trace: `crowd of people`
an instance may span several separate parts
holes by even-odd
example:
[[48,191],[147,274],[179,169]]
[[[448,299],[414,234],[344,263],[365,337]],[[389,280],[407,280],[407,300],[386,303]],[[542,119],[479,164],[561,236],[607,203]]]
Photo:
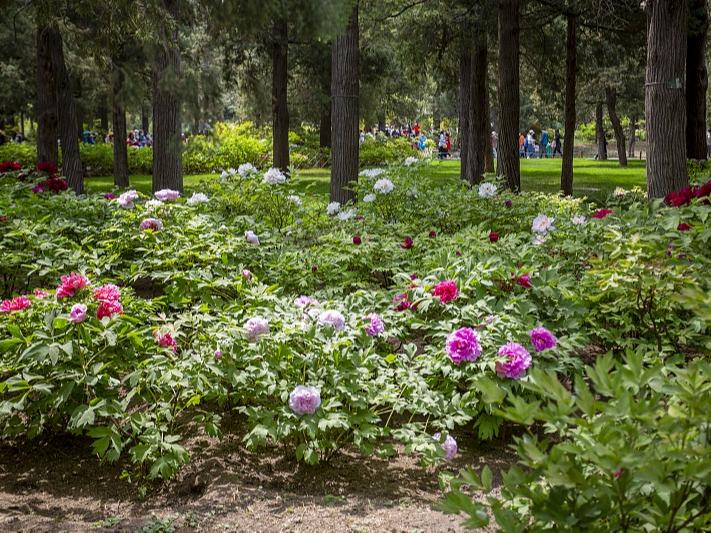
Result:
[[521,158],[554,158],[558,153],[562,158],[562,140],[559,129],[555,129],[553,138],[551,139],[546,128],[541,128],[540,140],[537,140],[534,130],[529,130],[527,134],[524,132],[520,132],[519,137],[519,154]]
[[[428,136],[417,120],[414,124],[407,123],[401,126],[394,126],[386,125],[381,128],[374,126],[369,129],[363,129],[360,133],[359,140],[361,144],[368,138],[376,138],[379,134],[389,138],[407,138],[411,140],[414,148],[420,151],[424,151],[428,149],[427,144]],[[439,134],[433,133],[432,135],[437,143],[437,151],[439,159],[444,159],[448,157],[452,154],[452,144],[450,131],[440,130]]]
[[[153,140],[150,134],[141,129],[135,129],[130,131],[129,130],[126,140],[126,144],[131,147],[139,148],[144,147],[151,147]],[[107,143],[113,143],[114,135],[110,130],[105,137],[104,142]]]

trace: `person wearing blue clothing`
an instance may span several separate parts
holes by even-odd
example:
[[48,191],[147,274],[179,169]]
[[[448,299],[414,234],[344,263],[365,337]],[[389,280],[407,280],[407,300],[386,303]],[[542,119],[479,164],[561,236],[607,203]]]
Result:
[[548,157],[547,150],[549,142],[549,137],[547,132],[545,128],[542,128],[542,131],[540,145],[541,143],[540,157]]
[[426,137],[424,133],[420,133],[418,141],[417,146],[420,151],[424,151],[426,147]]

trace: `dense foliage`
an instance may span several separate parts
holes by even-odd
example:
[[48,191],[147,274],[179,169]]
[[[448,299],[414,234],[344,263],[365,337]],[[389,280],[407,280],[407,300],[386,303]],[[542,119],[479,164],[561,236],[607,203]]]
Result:
[[[648,201],[637,191],[618,191],[603,210],[574,199],[532,194],[499,193],[491,182],[473,189],[429,180],[427,165],[413,158],[400,165],[363,171],[358,186],[358,206],[329,205],[298,192],[276,168],[263,173],[246,164],[202,185],[202,191],[185,200],[175,191],[159,191],[152,200],[132,191],[82,196],[35,188],[47,174],[7,168],[0,185],[2,304],[0,316],[0,429],[3,439],[28,439],[45,432],[73,432],[93,437],[96,454],[109,461],[128,456],[148,477],[170,477],[189,457],[181,442],[188,431],[221,435],[220,414],[232,409],[245,415],[249,425],[244,440],[252,447],[283,442],[301,459],[315,463],[350,445],[364,453],[393,454],[395,442],[430,462],[453,454],[451,435],[460,426],[472,426],[481,440],[495,437],[506,420],[529,427],[536,438],[539,419],[561,434],[552,444],[541,444],[539,456],[550,452],[550,461],[564,460],[551,446],[562,446],[584,419],[626,417],[624,409],[650,409],[649,415],[630,421],[656,436],[658,394],[677,398],[680,376],[703,375],[709,350],[709,241],[707,197],[697,187],[686,203],[675,208]],[[574,413],[570,387],[587,402],[580,376],[587,360],[598,356],[597,402]],[[605,375],[624,358],[641,381],[610,386]],[[589,448],[602,430],[593,424],[577,446]],[[537,462],[524,480],[517,480],[517,490],[536,482]],[[660,391],[656,385],[664,374],[671,387]],[[639,454],[636,461],[657,461],[656,456]],[[701,438],[690,428],[687,440]],[[701,359],[687,370],[687,359]],[[562,413],[557,424],[549,412]],[[621,459],[617,468],[633,469]]]

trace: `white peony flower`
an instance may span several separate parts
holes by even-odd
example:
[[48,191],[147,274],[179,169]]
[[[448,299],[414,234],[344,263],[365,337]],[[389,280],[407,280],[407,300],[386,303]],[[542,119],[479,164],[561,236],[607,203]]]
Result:
[[296,206],[298,207],[302,207],[303,203],[302,204],[302,200],[299,196],[295,195],[290,195],[289,197],[288,195],[288,200]]
[[147,209],[151,210],[159,208],[165,205],[161,200],[153,199],[146,201],[145,205]]
[[546,232],[554,230],[553,223],[554,219],[549,217],[544,214],[538,214],[534,219],[532,223],[532,230],[534,233],[545,234]]
[[245,232],[245,239],[251,244],[258,245],[260,244],[258,236],[251,230],[249,230]]
[[245,163],[238,166],[237,173],[243,178],[247,177],[250,175],[258,172],[257,168],[250,163]]
[[286,177],[280,169],[272,167],[264,174],[263,181],[268,184],[273,185],[284,183],[286,181]]
[[235,176],[237,174],[237,170],[233,168],[229,168],[227,171],[230,176]]
[[492,198],[496,196],[497,192],[497,188],[495,184],[487,182],[483,182],[485,183],[481,183],[478,189],[478,194],[480,198]]
[[388,194],[394,189],[394,185],[392,181],[386,178],[381,178],[374,183],[373,189],[377,192],[383,194]]
[[332,202],[327,205],[327,206],[326,210],[328,215],[332,216],[339,212],[341,206],[339,202]]
[[374,202],[376,199],[376,195],[373,193],[368,193],[370,194],[366,194],[363,199],[363,202],[368,203]]
[[355,209],[348,209],[340,211],[339,211],[336,216],[337,220],[345,221],[354,218],[357,214]]
[[255,342],[259,340],[259,337],[269,332],[269,323],[267,319],[257,316],[249,319],[244,326],[245,334],[250,342]]
[[222,181],[226,180],[229,176],[228,172],[224,170],[223,170],[221,174],[220,173],[220,178]]
[[534,236],[533,241],[532,241],[534,245],[541,245],[546,242],[547,238],[547,234],[544,233],[542,234],[539,233]]
[[195,193],[187,200],[187,204],[193,206],[201,203],[205,203],[209,201],[209,199],[207,195],[203,193]]
[[628,192],[627,190],[621,187],[616,187],[614,191],[613,192],[613,196],[618,197],[618,198],[621,197],[625,196]]
[[381,168],[373,168],[369,169],[366,169],[360,172],[360,175],[366,177],[371,178],[375,178],[385,173],[385,170]]
[[585,224],[587,218],[583,215],[576,215],[571,218],[571,220],[572,224],[577,225],[581,225]]
[[418,162],[418,158],[413,156],[410,156],[406,158],[403,163],[404,166],[410,166]]

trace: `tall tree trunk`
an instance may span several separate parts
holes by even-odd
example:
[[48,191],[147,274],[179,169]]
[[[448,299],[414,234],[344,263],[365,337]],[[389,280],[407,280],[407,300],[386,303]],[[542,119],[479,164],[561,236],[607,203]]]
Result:
[[330,199],[343,204],[356,198],[354,191],[348,189],[349,183],[357,181],[359,164],[359,35],[358,2],[356,2],[350,17],[345,33],[336,37],[332,45],[332,61],[331,66],[332,78],[331,89],[332,111],[332,161],[330,191]]
[[97,108],[97,112],[100,124],[100,128],[102,132],[108,131],[108,108],[106,100],[106,97],[102,95],[100,98],[99,104]]
[[520,161],[518,151],[518,134],[520,111],[519,64],[519,52],[520,28],[519,24],[520,0],[499,0],[498,7],[498,29],[499,51],[498,74],[500,131],[498,147],[500,164],[509,188],[514,191],[519,191],[521,186],[520,177]]
[[126,126],[126,115],[123,92],[124,82],[124,72],[116,62],[112,62],[112,108],[113,140],[113,170],[114,184],[119,187],[129,187],[129,176],[127,152],[126,139],[127,135]]
[[274,21],[272,39],[272,98],[273,138],[273,166],[287,172],[289,167],[289,117],[287,101],[288,67],[288,56],[287,25],[286,19],[280,18]]
[[608,113],[614,131],[617,147],[619,166],[626,167],[628,163],[627,158],[624,132],[618,115],[616,111],[616,100],[617,96],[616,89],[610,87],[606,87],[605,90]]
[[146,135],[148,135],[150,131],[150,121],[148,112],[145,106],[141,105],[141,128]]
[[706,134],[706,94],[708,86],[708,76],[705,62],[706,38],[709,22],[706,0],[690,0],[690,11],[687,42],[686,77],[686,101],[687,123],[686,128],[687,158],[692,159],[707,159]]
[[629,138],[628,157],[634,158],[634,152],[636,141],[636,133],[638,117],[637,114],[633,114],[630,118],[629,129]]
[[54,79],[55,75],[50,51],[58,45],[55,41],[57,34],[49,31],[49,29],[45,24],[38,22],[36,51],[37,57],[37,69],[36,90],[37,96],[36,109],[37,131],[37,159],[41,162],[47,161],[58,165],[58,151],[57,136],[58,122],[56,97],[54,85]]
[[331,109],[330,98],[322,107],[320,114],[319,137],[319,141],[320,147],[331,147]]
[[25,118],[24,107],[20,112],[20,132],[24,142],[25,138]]
[[[469,164],[471,127],[470,122],[471,118],[470,105],[471,107],[472,59],[471,23],[467,17],[463,23],[462,29],[460,57],[459,88],[459,138],[460,160],[460,178],[465,181],[469,181],[469,173],[471,169]],[[438,131],[435,135],[439,135]]]
[[573,195],[573,166],[574,142],[576,123],[576,107],[575,103],[576,93],[577,49],[577,16],[570,14],[567,17],[566,56],[566,82],[565,95],[564,118],[565,129],[564,136],[563,157],[561,175],[561,189],[565,195]]
[[178,36],[174,23],[179,10],[179,0],[161,0],[167,15],[175,20],[161,24],[159,28],[159,41],[155,56],[153,70],[153,124],[154,128],[153,151],[153,192],[167,188],[183,191],[183,182],[181,152],[182,148],[181,137],[181,122],[179,89],[177,85],[181,74],[181,57],[177,42]]
[[490,128],[491,125],[490,120],[490,101],[488,85],[488,78],[485,91],[485,102],[484,106],[485,114],[484,128],[483,131],[486,136],[484,140],[485,148],[485,172],[490,173],[496,172],[494,164],[492,138]]
[[597,156],[598,160],[608,160],[607,153],[606,139],[604,127],[604,120],[603,103],[599,101],[596,106],[595,121],[596,130]]
[[480,18],[477,23],[474,35],[474,48],[471,65],[471,92],[469,125],[470,133],[468,163],[469,169],[468,173],[469,183],[473,185],[483,180],[486,164],[487,141],[489,141],[488,128],[488,117],[486,103],[487,71],[487,57],[488,53],[487,44],[487,35]]
[[62,172],[72,189],[78,194],[83,193],[83,170],[80,157],[79,148],[76,104],[64,58],[62,38],[57,25],[51,25],[47,30],[54,35],[51,39],[55,44],[50,51],[52,59],[53,70],[55,74],[54,81],[58,115],[59,137],[61,141],[62,155]]
[[647,38],[647,61],[645,91],[645,111],[648,147],[647,162],[647,190],[649,198],[659,198],[688,184],[686,160],[686,111],[684,85],[686,58],[688,5],[686,1],[672,0],[648,0],[646,6],[648,27]]

